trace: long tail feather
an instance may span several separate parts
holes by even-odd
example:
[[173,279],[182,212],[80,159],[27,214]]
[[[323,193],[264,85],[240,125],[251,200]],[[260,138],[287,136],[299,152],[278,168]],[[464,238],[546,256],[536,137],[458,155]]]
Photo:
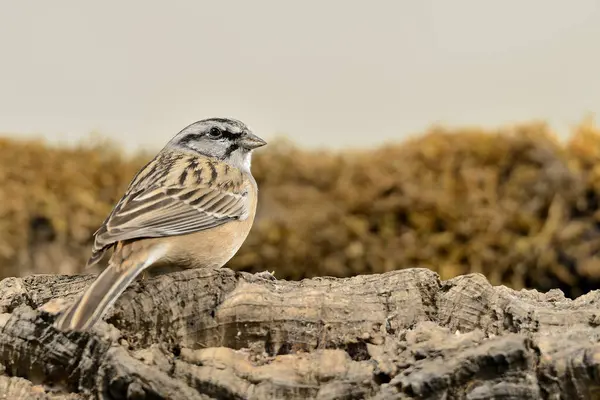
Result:
[[149,253],[147,258],[139,262],[128,268],[123,268],[119,265],[109,265],[97,278],[81,297],[60,316],[55,323],[57,328],[63,330],[77,330],[81,331],[89,329],[102,318],[105,313],[114,303],[124,291],[139,274],[158,259],[162,255],[162,251],[158,247]]

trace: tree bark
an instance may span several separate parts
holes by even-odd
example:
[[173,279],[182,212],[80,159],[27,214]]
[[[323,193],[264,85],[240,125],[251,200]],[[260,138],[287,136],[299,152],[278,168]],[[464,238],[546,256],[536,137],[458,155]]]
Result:
[[600,292],[591,292],[572,301],[556,290],[544,294],[533,290],[514,291],[503,286],[492,287],[482,274],[471,274],[444,281],[427,269],[409,269],[343,279],[317,278],[294,282],[277,280],[268,274],[253,275],[225,269],[215,270],[196,269],[159,276],[133,283],[104,318],[91,332],[60,332],[52,326],[56,313],[82,292],[94,276],[35,275],[23,278],[8,278],[0,282],[0,398],[19,399],[341,399],[475,399],[600,398]]

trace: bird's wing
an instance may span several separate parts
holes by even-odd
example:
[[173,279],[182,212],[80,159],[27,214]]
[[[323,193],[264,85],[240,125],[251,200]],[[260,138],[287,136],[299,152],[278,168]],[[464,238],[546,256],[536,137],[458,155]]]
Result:
[[248,191],[244,184],[241,173],[222,163],[187,157],[183,157],[176,160],[162,172],[150,164],[135,178],[127,193],[119,202],[105,222],[95,234],[95,241],[91,260],[97,255],[101,255],[106,248],[119,241],[139,238],[172,236],[186,234],[212,228],[223,224],[231,220],[242,220],[248,217],[249,211]]

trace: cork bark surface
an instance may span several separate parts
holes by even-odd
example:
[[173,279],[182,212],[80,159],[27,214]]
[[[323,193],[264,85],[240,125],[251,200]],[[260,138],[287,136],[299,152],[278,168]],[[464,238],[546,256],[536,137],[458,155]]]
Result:
[[593,292],[570,301],[558,290],[545,293],[490,285],[483,275],[473,273],[442,282],[437,274],[425,269],[409,269],[343,279],[317,278],[295,281],[278,280],[268,274],[251,275],[224,268],[219,270],[188,270],[138,281],[131,285],[104,318],[91,332],[58,332],[52,325],[57,313],[85,289],[95,276],[35,275],[22,278],[7,278],[0,282],[0,399],[411,399],[600,399],[600,292]]

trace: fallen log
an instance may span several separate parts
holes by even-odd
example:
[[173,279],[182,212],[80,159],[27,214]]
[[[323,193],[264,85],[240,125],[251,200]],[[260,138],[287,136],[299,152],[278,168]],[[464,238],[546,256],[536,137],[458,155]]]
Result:
[[315,278],[296,282],[277,280],[268,273],[253,275],[224,268],[219,270],[189,270],[138,281],[131,285],[104,318],[91,332],[60,332],[51,325],[60,311],[92,282],[94,276],[37,275],[20,278],[7,278],[0,282],[0,398],[19,399],[359,399],[429,398],[433,399],[550,398],[587,399],[600,397],[600,292],[595,291],[571,301],[556,289],[545,294],[532,290],[515,291],[504,286],[492,287],[482,274],[470,274],[441,282],[438,275],[426,269],[410,269],[343,279]]

